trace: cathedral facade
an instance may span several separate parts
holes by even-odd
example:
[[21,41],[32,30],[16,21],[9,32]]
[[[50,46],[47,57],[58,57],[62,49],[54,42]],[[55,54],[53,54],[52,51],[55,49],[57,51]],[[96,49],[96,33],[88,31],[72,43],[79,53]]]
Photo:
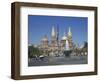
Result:
[[59,38],[59,31],[58,27],[57,29],[53,26],[51,30],[51,39],[49,40],[46,34],[45,36],[44,36],[41,41],[40,48],[41,49],[43,50],[45,56],[46,55],[57,55],[55,56],[60,55],[64,52],[63,51],[68,49],[71,50],[73,48],[72,35],[71,29],[69,27],[68,33],[64,32],[62,38]]

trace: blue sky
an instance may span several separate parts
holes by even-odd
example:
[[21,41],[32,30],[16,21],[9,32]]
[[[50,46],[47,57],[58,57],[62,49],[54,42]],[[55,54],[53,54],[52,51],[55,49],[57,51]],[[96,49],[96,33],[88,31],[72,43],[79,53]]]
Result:
[[75,43],[80,45],[81,44],[85,41],[87,41],[87,36],[88,32],[87,34],[88,30],[87,32],[88,26],[87,28],[88,22],[88,18],[86,17],[71,17],[67,16],[69,17],[65,16],[66,17],[62,16],[49,16],[33,15],[28,15],[28,43],[33,44],[39,44],[41,40],[44,36],[45,35],[47,35],[49,40],[51,40],[51,32],[52,26],[55,26],[55,29],[58,25],[59,29],[59,39],[61,39],[61,36],[62,38],[64,32],[68,32],[69,27],[70,27],[72,32],[72,37],[74,43],[75,41]]

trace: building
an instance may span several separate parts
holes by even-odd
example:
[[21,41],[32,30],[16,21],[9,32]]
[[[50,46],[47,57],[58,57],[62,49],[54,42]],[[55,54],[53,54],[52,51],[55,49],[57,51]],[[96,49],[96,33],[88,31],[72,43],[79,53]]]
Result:
[[60,44],[61,48],[61,50],[64,50],[66,45],[67,36],[65,32],[64,32],[62,37],[61,40]]
[[51,34],[51,38],[50,49],[52,52],[56,52],[58,49],[59,48],[57,38],[57,33],[54,26],[52,28]]
[[69,48],[72,49],[73,47],[72,37],[72,33],[70,27],[69,28],[68,34],[67,38],[68,36]]
[[47,36],[45,35],[41,41],[41,48],[44,49],[48,49],[49,45],[49,42]]
[[55,56],[59,55],[60,52],[60,54],[63,53],[63,51],[67,48],[72,49],[73,45],[72,40],[72,35],[70,27],[68,33],[64,32],[62,37],[63,38],[59,39],[59,33],[58,29],[59,31],[58,27],[56,30],[56,27],[53,26],[51,30],[51,40],[49,41],[47,36],[46,35],[42,38],[40,48],[41,49],[44,51],[44,55],[46,51],[46,53],[49,52],[48,56],[49,55],[51,55]]

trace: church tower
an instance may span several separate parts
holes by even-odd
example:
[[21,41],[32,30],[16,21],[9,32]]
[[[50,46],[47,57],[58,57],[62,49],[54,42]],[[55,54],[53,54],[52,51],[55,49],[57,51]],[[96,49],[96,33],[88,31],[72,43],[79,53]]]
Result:
[[57,42],[57,33],[54,26],[53,25],[51,32],[51,49],[52,51],[56,51],[58,47]]
[[51,34],[51,38],[52,40],[56,40],[56,32],[54,26],[52,28]]
[[69,28],[68,33],[67,37],[68,37],[69,48],[72,49],[73,44],[72,41],[72,33],[70,27]]

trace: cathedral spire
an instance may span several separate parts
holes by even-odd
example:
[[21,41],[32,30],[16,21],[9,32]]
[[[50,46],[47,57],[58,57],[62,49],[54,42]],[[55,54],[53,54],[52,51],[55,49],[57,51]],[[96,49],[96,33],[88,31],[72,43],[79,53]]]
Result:
[[56,37],[56,34],[54,26],[52,28],[51,35],[52,37]]
[[68,37],[72,37],[72,33],[70,28],[69,26]]
[[59,41],[59,28],[57,24],[57,41]]

